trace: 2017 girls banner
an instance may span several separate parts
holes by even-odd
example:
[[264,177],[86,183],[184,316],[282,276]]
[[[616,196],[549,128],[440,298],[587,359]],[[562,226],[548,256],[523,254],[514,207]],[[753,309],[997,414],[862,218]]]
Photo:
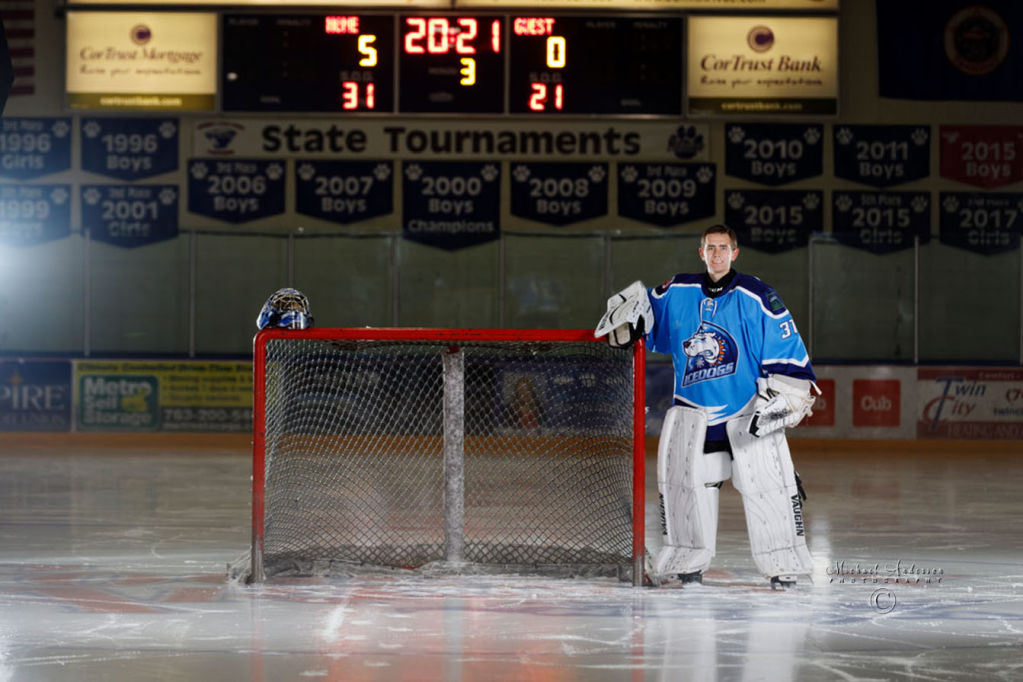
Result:
[[607,215],[608,209],[608,163],[569,163],[524,162],[511,164],[511,215],[550,225],[561,226]]
[[925,178],[930,174],[930,152],[931,134],[929,125],[843,125],[834,127],[834,173],[836,177],[879,188],[889,187]]
[[31,179],[68,170],[71,164],[71,118],[0,118],[0,176],[22,180]]
[[234,223],[242,223],[283,213],[285,206],[285,171],[284,162],[234,159],[228,160],[205,160],[189,160],[189,192],[188,207],[190,212]]
[[1023,222],[1023,193],[969,193],[941,192],[939,202],[940,243],[965,249],[983,255],[992,255],[1018,249],[1020,241],[1019,229]]
[[491,241],[500,238],[500,164],[492,162],[467,163],[463,162],[414,162],[403,164],[402,196],[403,206],[403,236],[407,239],[449,250],[454,250]]
[[1023,126],[944,126],[940,126],[940,171],[941,177],[983,188],[993,188],[1015,183],[1023,180]]
[[1023,370],[1016,368],[953,368],[918,368],[919,411],[917,415],[917,438],[1005,439],[1020,440],[1023,436]]
[[740,247],[749,247],[769,253],[778,253],[807,246],[811,232],[823,230],[823,192],[814,190],[725,190],[725,221],[736,230]]
[[714,165],[703,163],[630,163],[618,165],[618,215],[661,227],[668,227],[714,216],[715,211],[715,200],[716,174]]
[[921,243],[929,242],[931,205],[930,194],[926,192],[837,192],[833,192],[833,233],[836,240],[843,244],[878,254],[890,253],[914,246],[914,237],[919,237]]
[[821,175],[823,166],[823,126],[818,124],[803,125],[742,123],[727,125],[725,129],[726,159],[726,174],[762,184],[774,186]]
[[178,187],[174,185],[83,185],[81,209],[83,229],[89,230],[90,239],[122,247],[138,247],[173,238],[178,235]]
[[926,100],[1023,101],[1023,15],[1023,6],[1016,0],[898,0],[876,0],[879,90],[881,97]]
[[71,387],[71,362],[67,360],[38,360],[0,359],[0,431],[50,431],[65,432],[71,429],[72,392]]
[[326,161],[306,160],[296,162],[295,176],[296,184],[296,212],[321,219],[343,224],[353,223],[392,213],[394,180],[393,161]]
[[178,134],[179,128],[177,119],[121,118],[82,118],[81,123],[81,134],[82,170],[126,181],[143,179],[178,170]]
[[66,184],[50,185],[0,185],[0,242],[16,246],[28,246],[66,237],[70,235],[70,220],[71,186]]

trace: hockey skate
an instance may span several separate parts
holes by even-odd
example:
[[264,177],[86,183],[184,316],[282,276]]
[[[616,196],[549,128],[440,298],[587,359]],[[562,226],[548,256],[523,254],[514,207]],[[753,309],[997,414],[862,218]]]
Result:
[[775,590],[787,590],[795,587],[797,579],[795,575],[780,575],[771,577],[770,582],[771,588]]

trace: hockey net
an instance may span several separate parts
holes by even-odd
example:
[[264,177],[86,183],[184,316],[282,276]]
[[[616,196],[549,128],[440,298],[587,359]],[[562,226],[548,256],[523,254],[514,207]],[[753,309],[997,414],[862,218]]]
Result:
[[254,348],[253,541],[249,581],[277,575],[346,574],[370,567],[476,569],[616,575],[640,584],[643,556],[643,344],[630,351],[612,349],[587,331],[367,329],[264,330],[257,335]]

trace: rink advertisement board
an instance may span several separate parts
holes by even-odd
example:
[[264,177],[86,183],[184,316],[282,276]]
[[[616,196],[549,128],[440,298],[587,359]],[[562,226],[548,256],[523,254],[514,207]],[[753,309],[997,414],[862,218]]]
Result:
[[1018,440],[1023,438],[1023,370],[1016,368],[954,368],[921,368],[917,370],[919,395],[917,417],[917,437],[922,439],[941,438]]
[[0,359],[0,431],[53,432],[68,432],[71,428],[72,416],[71,362],[67,360],[40,360]]
[[77,430],[86,431],[167,431],[204,432],[246,432],[252,429],[252,364],[246,361],[209,362],[205,361],[104,361],[79,360],[74,362],[74,401]]

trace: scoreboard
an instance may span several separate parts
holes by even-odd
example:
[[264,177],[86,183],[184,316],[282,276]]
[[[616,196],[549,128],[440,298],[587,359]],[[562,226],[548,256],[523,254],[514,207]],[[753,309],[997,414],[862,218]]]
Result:
[[221,108],[226,112],[262,111],[403,114],[629,115],[682,116],[683,20],[679,17],[647,17],[477,13],[413,14],[251,14],[224,14],[222,25]]

